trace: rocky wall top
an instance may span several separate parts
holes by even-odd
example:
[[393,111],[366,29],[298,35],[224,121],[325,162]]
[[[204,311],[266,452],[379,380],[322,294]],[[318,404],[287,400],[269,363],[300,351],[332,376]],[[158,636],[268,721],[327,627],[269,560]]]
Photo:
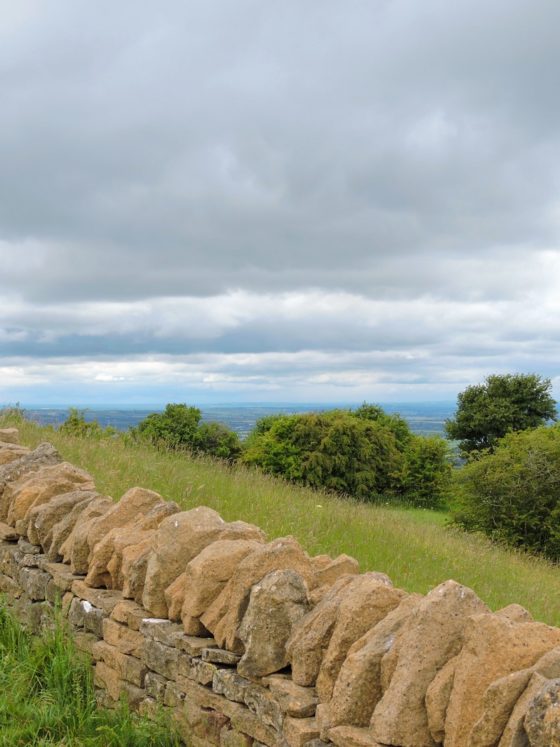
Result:
[[85,600],[92,589],[114,590],[142,610],[144,628],[169,619],[182,641],[201,640],[204,647],[233,669],[228,681],[234,690],[246,681],[269,689],[291,719],[307,727],[279,728],[277,745],[392,745],[396,747],[467,747],[560,746],[560,630],[534,621],[525,609],[514,604],[493,613],[472,590],[449,579],[424,596],[397,589],[383,572],[359,573],[358,562],[347,555],[310,557],[293,537],[268,539],[260,528],[242,521],[226,522],[212,509],[202,506],[186,512],[151,490],[133,486],[117,502],[98,493],[91,475],[64,461],[50,444],[42,444],[33,451],[19,444],[16,428],[0,430],[0,539],[30,543],[52,564],[64,564]]

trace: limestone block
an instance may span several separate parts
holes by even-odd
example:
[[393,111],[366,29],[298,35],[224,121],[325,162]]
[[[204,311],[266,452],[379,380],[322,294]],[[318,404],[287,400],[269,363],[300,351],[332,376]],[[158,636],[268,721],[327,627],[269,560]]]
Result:
[[31,508],[48,502],[54,497],[58,495],[80,489],[87,491],[91,491],[95,489],[93,478],[86,472],[66,462],[58,464],[43,466],[31,475],[25,475],[13,483],[8,484],[4,491],[4,496],[7,500],[9,505],[7,522],[14,526],[16,521],[26,519]]
[[433,743],[429,729],[425,700],[427,689],[439,669],[461,649],[465,625],[469,616],[488,609],[473,591],[453,581],[447,581],[434,589],[415,606],[408,620],[399,632],[400,642],[398,660],[394,673],[388,688],[375,708],[371,722],[375,738],[382,743],[400,744],[404,747],[430,747]]
[[282,712],[290,716],[297,718],[306,718],[314,716],[318,700],[315,688],[306,687],[302,687],[285,677],[272,675],[266,679],[272,697],[277,701]]
[[261,543],[256,540],[219,540],[212,543],[202,550],[194,559],[189,562],[183,575],[179,577],[181,584],[169,594],[168,602],[171,611],[173,607],[171,603],[175,596],[181,604],[179,612],[186,633],[195,634],[200,630],[200,624],[199,619],[218,597],[242,560],[258,548]]
[[83,574],[87,573],[88,567],[89,545],[88,547],[87,537],[92,524],[101,516],[109,511],[114,505],[112,499],[105,497],[99,497],[91,501],[78,516],[74,526],[60,548],[60,552],[65,563],[70,563],[72,572],[78,574]]
[[10,444],[2,442],[0,445],[0,466],[3,465],[9,464],[25,456],[30,453],[30,449],[16,444]]
[[392,646],[399,631],[408,619],[412,611],[421,599],[421,595],[415,594],[403,598],[399,605],[351,646],[336,680],[329,706],[329,721],[332,727],[341,725],[368,726],[374,709],[381,698],[383,693],[381,685],[381,661]]
[[53,446],[47,443],[42,443],[36,449],[9,463],[10,464],[0,465],[0,521],[6,521],[13,493],[12,489],[14,484],[19,482],[23,478],[32,474],[46,465],[52,465],[61,462],[61,457]]
[[152,551],[148,558],[142,601],[144,607],[157,617],[167,617],[168,607],[165,597],[165,591],[169,586],[185,569],[187,564],[210,543],[216,539],[225,525],[224,520],[212,509],[205,507],[199,507],[188,511],[179,513],[164,520],[160,525],[154,537]]
[[244,646],[238,635],[238,629],[247,606],[252,587],[272,571],[285,569],[294,571],[302,577],[309,588],[314,583],[312,566],[309,558],[295,539],[288,537],[279,539],[265,545],[261,545],[241,561],[231,578],[215,601],[201,618],[201,622],[213,635],[220,646],[237,653],[243,653]]
[[257,678],[276,672],[284,668],[289,662],[286,645],[294,626],[309,610],[308,593],[306,583],[300,575],[290,570],[278,570],[268,574],[252,588],[247,609],[240,626],[238,635],[244,646],[245,651],[238,665],[238,671],[242,676]]
[[310,741],[319,737],[319,729],[315,718],[303,718],[305,719],[286,717],[283,726],[283,735],[289,747],[303,747]]
[[560,744],[560,679],[547,681],[531,702],[524,720],[525,729],[532,747],[548,747]]
[[374,573],[367,573],[357,577],[349,586],[339,607],[337,617],[331,638],[321,665],[317,681],[317,690],[321,703],[330,700],[336,679],[351,646],[368,631],[384,619],[393,609],[397,608],[406,595],[403,591],[394,588]]
[[513,672],[532,666],[543,654],[560,644],[560,630],[540,623],[526,622],[516,623],[504,616],[495,614],[484,614],[471,617],[465,631],[465,642],[458,659],[445,727],[446,747],[462,747],[468,743],[472,728],[484,713],[484,692],[492,682]]
[[116,648],[122,653],[134,656],[141,659],[144,653],[145,639],[143,635],[138,631],[132,630],[126,625],[121,624],[110,618],[105,618],[102,623],[103,637],[106,642]]
[[67,493],[63,493],[52,498],[49,502],[33,506],[29,511],[26,517],[27,524],[26,532],[30,542],[41,546],[45,552],[49,551],[51,545],[54,526],[69,515],[74,507],[85,501],[89,502],[99,495],[96,491],[78,489]]
[[3,444],[20,444],[19,431],[16,427],[11,427],[9,428],[4,428],[0,429],[0,441]]
[[292,667],[292,675],[294,682],[302,686],[314,686],[316,681],[324,655],[327,649],[335,625],[339,607],[348,587],[356,577],[349,575],[339,579],[311,612],[301,619],[294,629],[286,647]]
[[179,652],[174,648],[167,646],[152,639],[147,638],[145,642],[144,655],[144,660],[147,666],[153,671],[169,679],[175,679],[177,675],[177,664],[179,657]]
[[329,730],[329,738],[332,743],[338,747],[384,747],[380,743],[376,741],[369,729],[350,726],[339,726]]
[[104,640],[101,640],[92,646],[92,655],[96,661],[102,661],[113,670],[117,672],[120,678],[139,687],[143,686],[147,668],[144,662],[134,656],[125,654],[116,647],[111,645]]

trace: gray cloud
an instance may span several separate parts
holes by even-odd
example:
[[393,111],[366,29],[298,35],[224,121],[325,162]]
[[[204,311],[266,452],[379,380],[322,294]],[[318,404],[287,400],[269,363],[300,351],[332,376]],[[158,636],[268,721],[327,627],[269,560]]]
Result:
[[[399,0],[262,4],[258,0],[162,3],[61,0],[53,7],[26,0],[0,3],[3,22],[0,31],[0,264],[0,351],[10,371],[48,359],[64,361],[199,355],[225,355],[233,371],[235,354],[260,354],[266,368],[273,352],[323,351],[331,363],[313,358],[317,376],[334,370],[342,354],[409,352],[418,380],[459,382],[500,366],[550,370],[559,337],[555,302],[560,274],[558,243],[560,223],[560,103],[555,93],[560,54],[557,38],[560,10],[557,0],[496,0],[492,3]],[[387,378],[398,377],[400,363],[386,369]]]

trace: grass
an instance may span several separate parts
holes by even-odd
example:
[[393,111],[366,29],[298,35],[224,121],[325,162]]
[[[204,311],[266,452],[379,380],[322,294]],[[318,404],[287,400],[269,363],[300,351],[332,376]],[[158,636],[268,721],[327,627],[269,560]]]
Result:
[[55,617],[53,627],[38,637],[27,633],[0,602],[0,747],[50,747],[56,745],[67,747],[147,747],[155,745],[159,747],[178,747],[180,742],[163,716],[160,723],[151,722],[131,713],[124,702],[117,711],[107,711],[96,708],[91,665],[87,657],[76,650],[62,621]]
[[444,580],[452,578],[472,588],[494,610],[514,602],[522,604],[539,620],[560,626],[560,568],[546,561],[494,545],[484,538],[446,527],[447,516],[443,512],[364,504],[303,488],[244,467],[231,467],[212,460],[158,451],[149,446],[124,443],[123,439],[96,440],[73,437],[28,422],[18,423],[23,442],[31,446],[48,439],[58,448],[65,459],[87,470],[94,476],[99,491],[118,499],[128,488],[138,485],[156,490],[166,499],[176,501],[184,510],[202,504],[214,508],[227,520],[241,519],[261,526],[270,538],[294,535],[310,553],[350,554],[357,558],[363,571],[374,570],[386,572],[396,585],[409,591],[426,592]]

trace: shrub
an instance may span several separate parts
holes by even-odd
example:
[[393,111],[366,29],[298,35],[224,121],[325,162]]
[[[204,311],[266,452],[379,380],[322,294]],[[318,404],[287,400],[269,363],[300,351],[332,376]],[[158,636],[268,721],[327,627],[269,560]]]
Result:
[[356,411],[340,410],[299,415],[281,415],[261,419],[246,441],[242,459],[247,463],[256,465],[265,471],[316,488],[323,488],[370,501],[391,497],[424,506],[435,507],[442,502],[450,471],[445,442],[441,439],[424,439],[411,433],[405,421],[398,416],[389,416],[375,405],[364,405]]
[[506,435],[497,445],[494,452],[484,454],[470,462],[457,473],[458,498],[454,511],[454,522],[469,530],[480,531],[493,538],[514,546],[542,554],[556,561],[560,560],[560,424]]
[[142,438],[168,449],[178,449],[185,448],[195,452],[205,453],[215,457],[230,460],[236,459],[240,452],[241,448],[237,434],[220,423],[201,423],[201,412],[198,408],[181,404],[171,404],[166,405],[164,412],[160,413],[151,413],[135,428],[130,431],[133,437]]
[[81,437],[94,438],[100,438],[113,436],[117,433],[116,429],[110,426],[103,428],[97,420],[90,421],[86,421],[85,416],[85,411],[74,408],[69,408],[69,414],[64,423],[62,423],[59,430],[64,434]]

